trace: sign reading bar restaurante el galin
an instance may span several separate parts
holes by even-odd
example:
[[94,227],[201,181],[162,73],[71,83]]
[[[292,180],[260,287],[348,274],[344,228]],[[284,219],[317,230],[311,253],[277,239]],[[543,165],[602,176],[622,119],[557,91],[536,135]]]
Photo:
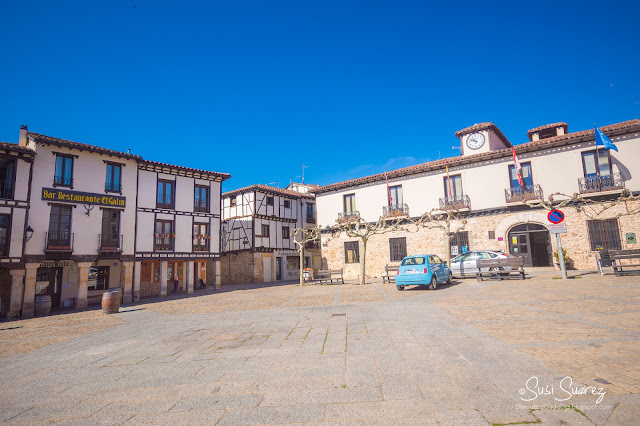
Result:
[[77,192],[73,191],[48,188],[43,188],[42,193],[42,200],[66,202],[82,204],[91,204],[104,206],[121,207],[125,207],[125,203],[126,197],[93,193]]

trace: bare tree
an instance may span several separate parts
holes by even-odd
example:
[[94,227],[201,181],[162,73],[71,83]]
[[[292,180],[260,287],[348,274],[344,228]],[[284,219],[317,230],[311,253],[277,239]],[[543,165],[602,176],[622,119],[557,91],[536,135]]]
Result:
[[339,234],[344,233],[347,237],[356,238],[361,242],[362,250],[360,261],[360,273],[359,280],[361,285],[365,285],[367,243],[372,236],[405,229],[406,225],[410,225],[413,223],[409,217],[405,216],[380,217],[377,222],[367,222],[358,215],[340,218],[332,228],[332,231],[337,231]]
[[450,264],[451,258],[450,244],[452,235],[463,230],[467,224],[467,220],[462,218],[460,211],[456,209],[448,210],[445,211],[435,208],[430,211],[423,214],[419,219],[415,221],[416,226],[428,229],[440,229],[445,239],[446,247],[446,259],[448,264]]
[[[320,231],[320,227],[310,227],[308,228],[297,228],[293,229],[292,234],[294,238],[294,243],[298,245],[298,250],[300,258],[300,286],[302,286],[304,281],[303,271],[304,259],[304,248],[306,244],[311,242],[315,242],[319,240]],[[298,241],[298,236],[300,238]]]
[[[640,214],[640,195],[634,195],[628,190],[625,190],[616,198],[608,200],[598,200],[586,197],[582,194],[575,193],[571,195],[564,194],[559,192],[549,195],[547,200],[543,200],[526,203],[533,208],[542,208],[549,210],[560,209],[567,206],[571,206],[582,212],[588,217],[594,219],[606,215],[610,218],[618,218],[624,216]],[[618,211],[614,211],[617,206],[621,206]]]

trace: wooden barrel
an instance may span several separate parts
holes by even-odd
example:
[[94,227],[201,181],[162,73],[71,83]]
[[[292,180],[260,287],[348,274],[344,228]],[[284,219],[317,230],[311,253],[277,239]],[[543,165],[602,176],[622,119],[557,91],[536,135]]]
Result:
[[120,288],[113,288],[108,291],[104,292],[102,298],[102,307],[103,313],[107,314],[118,313],[122,297],[122,292]]
[[35,298],[35,315],[39,316],[42,315],[48,315],[50,312],[52,303],[50,295],[37,295]]

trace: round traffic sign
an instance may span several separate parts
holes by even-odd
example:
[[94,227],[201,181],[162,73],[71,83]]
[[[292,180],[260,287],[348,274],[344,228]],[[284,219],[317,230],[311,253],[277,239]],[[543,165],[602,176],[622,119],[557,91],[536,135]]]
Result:
[[549,222],[556,224],[561,223],[564,219],[565,217],[563,212],[559,210],[551,210],[548,214],[548,218]]

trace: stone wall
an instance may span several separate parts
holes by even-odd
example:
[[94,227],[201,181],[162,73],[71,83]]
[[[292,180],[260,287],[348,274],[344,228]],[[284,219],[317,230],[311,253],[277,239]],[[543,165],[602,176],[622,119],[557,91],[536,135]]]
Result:
[[160,294],[160,284],[158,283],[145,282],[141,282],[140,287],[140,297],[144,297],[159,296]]
[[247,252],[243,252],[228,254],[223,254],[221,257],[221,266],[222,284],[254,283],[254,253],[246,251]]
[[[399,264],[390,260],[389,238],[407,237],[407,254],[437,254],[446,260],[446,239],[441,229],[417,229],[413,226],[407,231],[397,231],[371,237],[367,243],[366,272],[367,277],[379,277],[384,274],[385,264]],[[547,211],[540,209],[468,218],[464,230],[468,232],[470,250],[485,250],[509,251],[508,233],[510,229],[517,225],[531,223],[548,226]],[[595,251],[591,251],[587,221],[591,218],[581,209],[568,207],[563,209],[568,232],[561,236],[563,247],[571,258],[576,269],[597,269]],[[359,263],[345,264],[344,243],[348,241],[359,241],[360,256],[362,260],[363,252],[362,242],[355,238],[348,238],[344,234],[333,236],[329,233],[322,233],[322,256],[323,266],[332,269],[344,268],[345,279],[357,279],[359,275]],[[640,248],[640,244],[628,245],[624,238],[626,233],[633,232],[640,240],[640,214],[619,217],[618,222],[622,240],[622,249]],[[601,216],[597,219],[607,219],[623,211],[624,206],[617,206]],[[555,235],[551,234],[550,238],[553,252],[557,250]],[[489,238],[489,231],[495,231],[494,239]],[[454,224],[452,230],[457,229],[458,225]]]

